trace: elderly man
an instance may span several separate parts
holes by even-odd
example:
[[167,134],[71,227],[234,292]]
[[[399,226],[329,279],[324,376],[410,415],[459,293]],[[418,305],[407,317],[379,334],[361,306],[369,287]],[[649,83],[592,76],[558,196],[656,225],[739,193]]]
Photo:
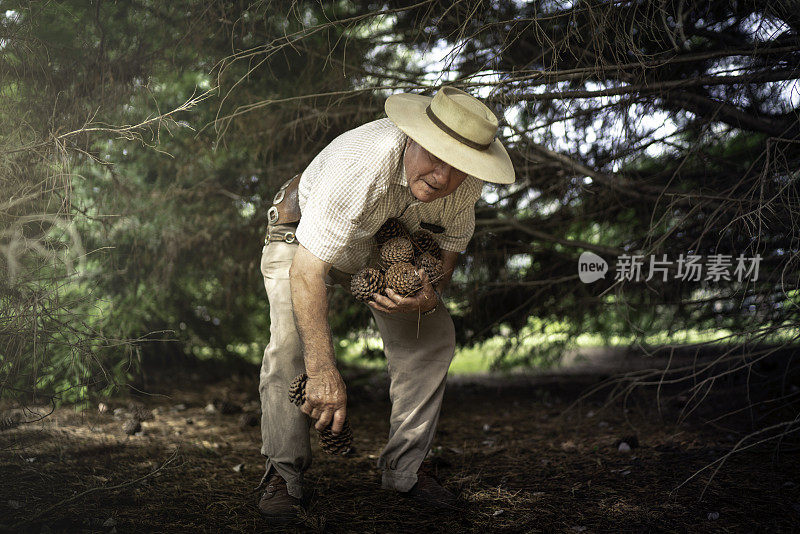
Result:
[[[349,288],[349,277],[367,263],[375,249],[374,235],[388,218],[399,218],[411,232],[423,227],[433,231],[441,249],[445,276],[434,283],[439,290],[448,283],[460,252],[464,251],[474,231],[474,205],[480,195],[483,181],[505,184],[514,182],[514,170],[505,148],[495,137],[499,123],[490,109],[477,99],[457,89],[445,87],[431,97],[407,94],[391,95],[384,104],[388,118],[373,121],[340,135],[316,156],[298,179],[286,183],[277,196],[269,214],[270,223],[260,265],[270,305],[270,340],[263,357],[259,388],[262,407],[262,454],[268,459],[260,486],[267,483],[258,508],[267,519],[278,521],[292,519],[302,496],[302,475],[311,462],[309,415],[319,431],[330,425],[334,435],[342,429],[346,412],[346,388],[337,368],[327,316],[327,288],[334,282]],[[389,439],[379,458],[383,488],[392,489],[434,505],[450,505],[455,497],[431,478],[417,472],[432,442],[439,415],[447,372],[454,354],[455,340],[452,319],[423,270],[423,289],[415,296],[404,297],[388,289],[368,302],[382,337],[389,370],[391,410]],[[307,372],[306,402],[299,410],[287,400],[287,385],[302,372]]]

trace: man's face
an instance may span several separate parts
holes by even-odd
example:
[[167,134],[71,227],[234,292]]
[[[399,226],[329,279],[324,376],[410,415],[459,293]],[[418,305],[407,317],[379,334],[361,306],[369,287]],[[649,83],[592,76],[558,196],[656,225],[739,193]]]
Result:
[[449,165],[430,153],[412,139],[408,138],[403,161],[410,190],[415,198],[422,202],[429,202],[446,196],[454,192],[457,188],[466,178],[467,174]]

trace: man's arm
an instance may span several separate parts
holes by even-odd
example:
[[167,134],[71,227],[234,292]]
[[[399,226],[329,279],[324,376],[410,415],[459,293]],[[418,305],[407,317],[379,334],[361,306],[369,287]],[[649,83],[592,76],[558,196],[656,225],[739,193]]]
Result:
[[440,295],[450,281],[460,254],[457,252],[442,250],[443,276],[436,284],[436,288]]
[[299,245],[290,269],[291,296],[296,325],[302,343],[306,372],[309,378],[306,384],[306,401],[300,409],[305,413],[318,421],[315,426],[317,430],[323,430],[333,420],[331,431],[335,434],[339,433],[345,420],[346,410],[346,392],[345,385],[336,366],[335,357],[327,315],[328,311],[327,290],[325,284],[325,278],[332,265],[319,259],[309,252],[303,245]]

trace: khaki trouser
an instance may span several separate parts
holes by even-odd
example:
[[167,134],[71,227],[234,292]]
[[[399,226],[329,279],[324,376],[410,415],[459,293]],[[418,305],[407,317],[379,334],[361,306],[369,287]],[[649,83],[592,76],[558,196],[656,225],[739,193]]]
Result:
[[[430,447],[438,421],[448,369],[454,355],[455,339],[453,322],[445,307],[441,305],[433,314],[420,318],[418,313],[388,314],[372,310],[384,343],[390,381],[390,399],[392,403],[389,438],[378,459],[378,467],[382,469],[382,488],[409,491],[417,481],[417,471]],[[288,386],[293,379],[304,371],[304,362],[299,338],[293,317],[289,279],[289,269],[298,244],[273,241],[263,247],[260,266],[270,306],[270,339],[263,356],[259,388],[262,410],[261,428],[262,436],[261,452],[267,459],[262,485],[273,469],[286,480],[289,493],[299,499],[302,495],[302,474],[311,465],[310,419],[288,400]],[[337,283],[349,288],[349,275],[333,269],[326,282],[329,287]],[[358,434],[358,420],[351,420],[354,432]]]

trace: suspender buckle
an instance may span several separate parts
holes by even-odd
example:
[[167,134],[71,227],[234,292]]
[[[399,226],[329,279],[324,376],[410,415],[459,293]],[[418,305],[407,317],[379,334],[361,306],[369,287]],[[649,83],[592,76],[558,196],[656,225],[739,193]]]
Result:
[[277,207],[273,206],[271,207],[270,207],[267,213],[268,223],[273,224],[277,222],[279,217],[278,211]]

